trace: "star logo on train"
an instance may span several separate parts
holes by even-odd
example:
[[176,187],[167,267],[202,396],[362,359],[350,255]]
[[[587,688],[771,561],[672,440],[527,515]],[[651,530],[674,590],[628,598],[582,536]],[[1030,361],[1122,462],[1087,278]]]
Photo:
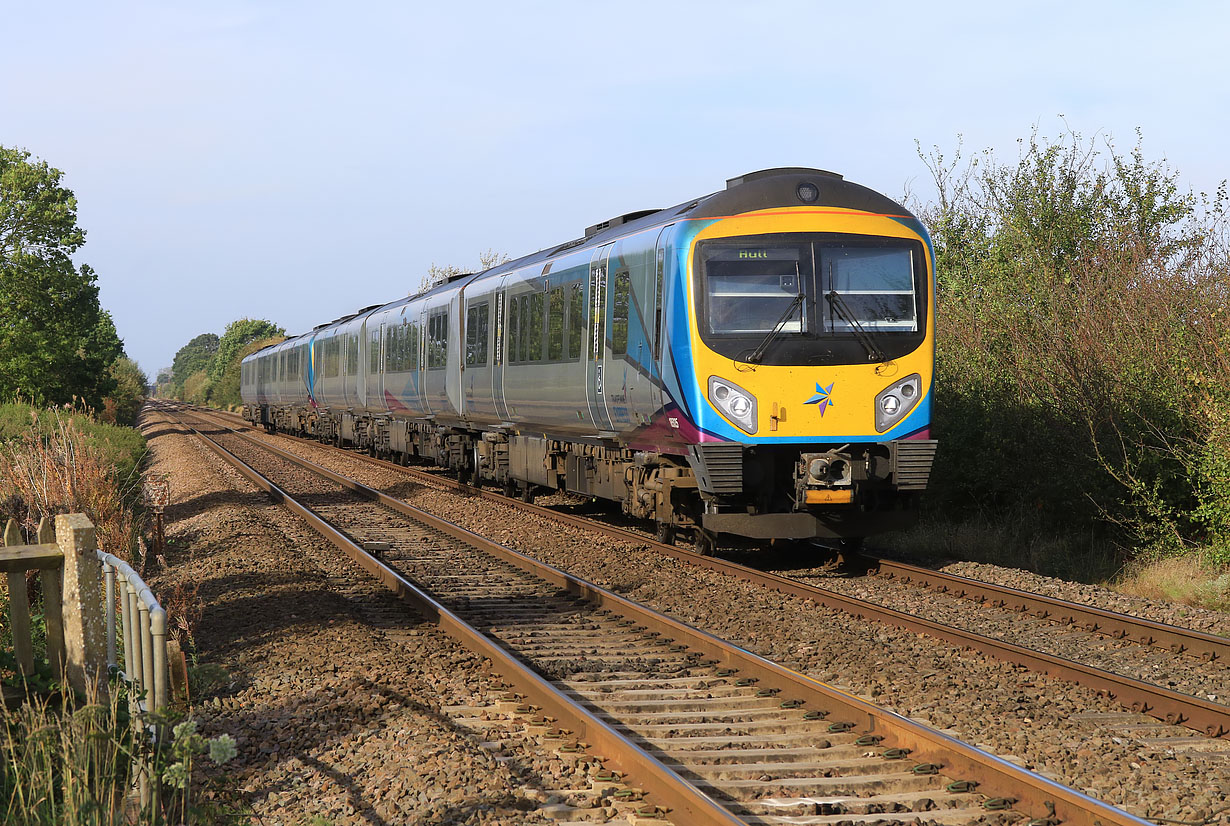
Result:
[[817,404],[819,407],[820,416],[823,417],[826,411],[827,407],[833,405],[831,395],[835,382],[830,384],[826,387],[822,387],[818,382],[815,386],[817,392],[804,404]]

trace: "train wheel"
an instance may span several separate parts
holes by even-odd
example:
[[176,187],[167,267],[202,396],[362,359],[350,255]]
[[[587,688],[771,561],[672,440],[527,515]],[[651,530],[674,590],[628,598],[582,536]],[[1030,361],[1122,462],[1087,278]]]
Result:
[[520,497],[522,501],[528,504],[532,504],[535,499],[535,486],[530,483],[524,483],[520,489]]
[[669,522],[657,521],[656,524],[655,536],[658,542],[669,545],[674,545],[676,536],[675,526]]
[[713,556],[717,548],[717,536],[713,533],[700,528],[696,528],[694,537],[693,548],[696,553],[701,556]]
[[481,467],[478,447],[476,446],[471,449],[470,457],[471,459],[471,486],[478,488],[482,486],[482,479],[480,469]]
[[515,498],[517,494],[517,490],[515,482],[510,476],[504,482],[502,486],[502,494],[508,498]]

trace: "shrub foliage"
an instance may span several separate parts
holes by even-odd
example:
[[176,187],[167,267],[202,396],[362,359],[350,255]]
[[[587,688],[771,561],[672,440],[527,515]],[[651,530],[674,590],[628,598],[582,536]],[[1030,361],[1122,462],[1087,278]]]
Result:
[[1230,562],[1230,273],[1224,227],[1225,185],[1212,197],[1182,191],[1167,165],[1146,161],[1139,143],[1122,155],[1110,140],[1085,140],[1073,132],[1050,140],[1034,131],[1014,164],[1002,162],[988,151],[972,158],[933,151],[922,156],[935,181],[938,197],[918,210],[933,234],[939,287],[936,428],[942,443],[930,506],[949,515],[1027,513],[1063,528],[1102,519],[1124,543],[1152,555],[1200,552],[1214,561]]

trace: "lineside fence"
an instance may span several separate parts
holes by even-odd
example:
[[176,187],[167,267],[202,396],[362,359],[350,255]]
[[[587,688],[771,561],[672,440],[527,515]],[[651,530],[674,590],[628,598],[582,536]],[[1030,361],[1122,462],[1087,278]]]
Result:
[[[148,714],[168,706],[167,614],[139,575],[122,559],[98,549],[95,527],[84,514],[57,515],[54,525],[45,517],[39,525],[36,544],[24,544],[17,522],[9,520],[0,552],[0,569],[7,577],[9,602],[8,621],[16,670],[26,679],[36,672],[28,572],[36,572],[43,596],[46,654],[53,678],[94,703],[105,693],[112,675],[127,684],[131,712],[138,725],[147,725]],[[10,695],[6,689],[5,703],[20,702],[23,692]],[[148,784],[141,782],[142,803],[147,802]],[[152,736],[159,734],[150,726]]]

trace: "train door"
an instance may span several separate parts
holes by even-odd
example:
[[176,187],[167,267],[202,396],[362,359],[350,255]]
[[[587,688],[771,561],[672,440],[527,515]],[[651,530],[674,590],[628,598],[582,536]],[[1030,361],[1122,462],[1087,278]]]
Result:
[[355,391],[356,395],[355,406],[365,408],[369,405],[367,399],[368,366],[370,362],[368,351],[370,346],[368,334],[368,323],[366,319],[358,327],[355,333],[357,337],[355,344],[357,352],[356,359]]
[[368,409],[382,409],[384,405],[383,379],[384,348],[384,316],[378,318],[374,315],[365,322],[366,353],[365,368],[367,373],[365,402]]
[[663,408],[663,379],[664,341],[668,324],[665,313],[665,295],[667,252],[667,242],[673,225],[663,228],[659,233],[656,246],[652,281],[653,305],[648,322],[652,324],[651,337],[651,358],[649,363],[650,385],[649,390],[650,416]]
[[430,416],[434,413],[428,391],[427,368],[429,361],[427,350],[429,346],[430,338],[428,334],[428,314],[427,303],[423,302],[414,314],[417,322],[413,333],[418,341],[417,362],[414,366],[415,384],[415,393],[420,406],[426,416]]
[[606,359],[607,283],[607,272],[612,244],[595,250],[590,264],[588,305],[589,309],[588,340],[586,351],[586,388],[590,419],[597,430],[610,431],[612,426],[606,403],[606,390],[603,372]]
[[494,306],[494,338],[492,350],[492,390],[496,417],[503,422],[510,422],[504,387],[506,336],[507,296],[506,286],[509,280],[508,276],[502,276],[499,281],[493,298]]
[[[626,254],[625,266],[629,277],[627,298],[621,302],[618,266],[612,263],[612,325],[626,324],[626,355],[621,359],[619,346],[621,335],[617,329],[611,335],[614,363],[620,365],[627,389],[627,415],[621,420],[635,426],[649,424],[660,406],[659,371],[655,346],[659,336],[661,312],[661,297],[658,285],[658,250],[656,245],[638,245]],[[612,419],[617,426],[621,422],[617,405],[612,398]]]

